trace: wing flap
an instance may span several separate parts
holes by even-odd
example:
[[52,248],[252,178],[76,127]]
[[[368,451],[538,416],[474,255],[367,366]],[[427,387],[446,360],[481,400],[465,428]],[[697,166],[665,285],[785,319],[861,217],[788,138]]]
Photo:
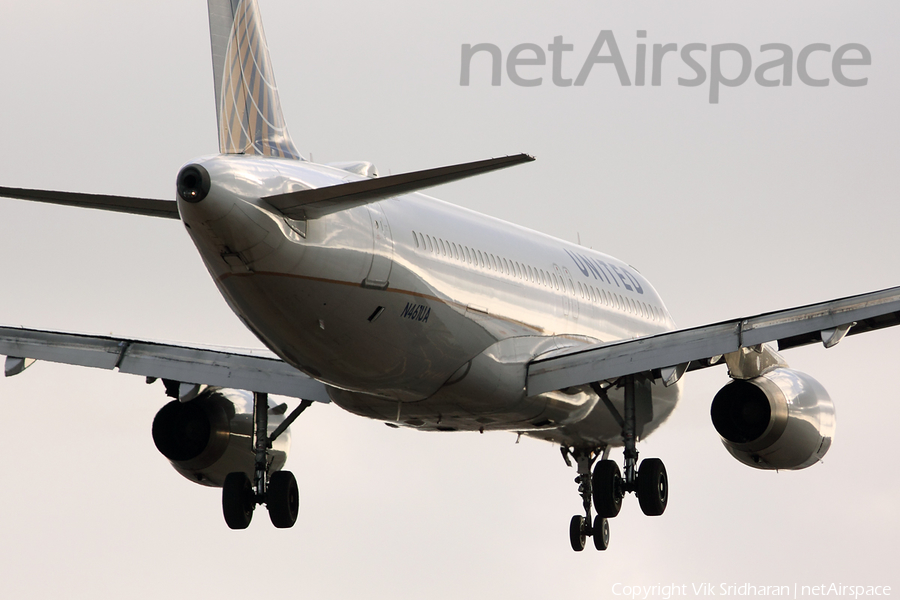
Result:
[[826,340],[822,333],[850,325],[847,336],[900,324],[900,286],[871,293],[689,329],[679,330],[632,340],[569,349],[537,359],[529,365],[527,387],[528,395],[541,393],[690,363],[688,371],[710,366],[709,359],[750,347],[777,341],[780,350]]
[[188,383],[203,384],[277,394],[322,402],[330,402],[324,385],[312,379],[274,356],[267,356],[258,351],[229,349],[225,350],[194,347],[131,339],[5,327],[0,327],[0,354],[16,357],[111,370],[116,369],[123,373],[168,379]]
[[172,201],[118,196],[16,188],[0,187],[0,197],[4,197],[77,207],[99,209],[117,212],[174,219],[180,219],[176,201]]
[[262,198],[289,218],[303,218],[307,209],[323,211],[347,209],[431,187],[532,161],[534,157],[524,154],[509,156],[370,179],[313,189],[298,191]]

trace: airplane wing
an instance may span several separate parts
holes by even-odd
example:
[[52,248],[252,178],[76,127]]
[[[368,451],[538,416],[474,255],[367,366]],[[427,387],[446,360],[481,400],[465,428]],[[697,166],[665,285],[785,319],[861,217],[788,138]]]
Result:
[[853,335],[900,324],[900,286],[870,293],[693,328],[673,331],[624,341],[571,348],[539,357],[529,364],[526,389],[530,395],[608,380],[639,373],[652,372],[668,385],[675,382],[684,372],[718,364],[724,355],[770,342],[777,342],[780,350],[821,342],[826,348],[834,346],[846,335]]
[[36,360],[105,369],[180,382],[185,389],[201,384],[263,392],[322,402],[330,402],[324,384],[312,379],[267,351],[205,348],[113,337],[45,331],[11,327],[0,327],[0,354],[7,356],[5,374],[10,377],[21,372]]

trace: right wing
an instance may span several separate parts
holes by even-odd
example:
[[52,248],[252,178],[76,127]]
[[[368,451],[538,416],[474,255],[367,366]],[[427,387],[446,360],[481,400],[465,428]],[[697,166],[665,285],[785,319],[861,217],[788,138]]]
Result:
[[120,372],[174,381],[190,385],[208,385],[281,395],[322,402],[330,402],[324,384],[309,377],[266,351],[206,348],[113,337],[45,331],[10,327],[0,327],[0,355],[7,355],[5,372],[7,376],[16,375],[26,368],[32,360],[38,360],[112,370],[116,369]]
[[642,373],[652,372],[667,384],[674,383],[684,372],[719,364],[722,358],[744,349],[776,341],[780,350],[821,342],[827,349],[836,344],[846,335],[853,335],[900,324],[900,286],[875,292],[693,328],[673,331],[629,340],[571,348],[541,356],[528,364],[527,393],[531,395]]

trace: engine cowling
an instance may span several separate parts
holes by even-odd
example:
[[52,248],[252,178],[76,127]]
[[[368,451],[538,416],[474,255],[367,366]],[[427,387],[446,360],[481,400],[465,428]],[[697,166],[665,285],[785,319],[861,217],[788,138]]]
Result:
[[711,409],[712,421],[726,448],[736,459],[752,467],[763,469],[793,470],[805,468],[818,462],[830,447],[835,428],[834,405],[823,386],[809,375],[788,368],[774,368],[754,378],[732,380],[715,395]]
[[[255,454],[252,442],[254,432],[253,393],[242,390],[210,387],[189,402],[173,401],[163,406],[154,418],[152,432],[155,445],[179,473],[194,482],[220,488],[229,472],[244,472],[253,480],[255,465]],[[290,444],[290,433],[286,431],[274,441],[270,452],[270,473],[281,469],[286,462]],[[270,434],[283,420],[283,414],[273,414],[274,404],[270,401],[268,424]]]

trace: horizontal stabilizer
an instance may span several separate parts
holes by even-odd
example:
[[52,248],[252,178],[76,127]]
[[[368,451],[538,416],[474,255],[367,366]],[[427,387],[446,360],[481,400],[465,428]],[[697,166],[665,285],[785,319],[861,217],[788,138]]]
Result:
[[290,218],[303,218],[305,209],[312,209],[326,212],[351,208],[431,187],[532,161],[534,157],[524,154],[497,158],[353,182],[267,197],[264,200]]
[[0,187],[0,197],[4,197],[86,208],[90,208],[141,215],[176,219],[180,219],[177,203],[173,201],[93,194]]

